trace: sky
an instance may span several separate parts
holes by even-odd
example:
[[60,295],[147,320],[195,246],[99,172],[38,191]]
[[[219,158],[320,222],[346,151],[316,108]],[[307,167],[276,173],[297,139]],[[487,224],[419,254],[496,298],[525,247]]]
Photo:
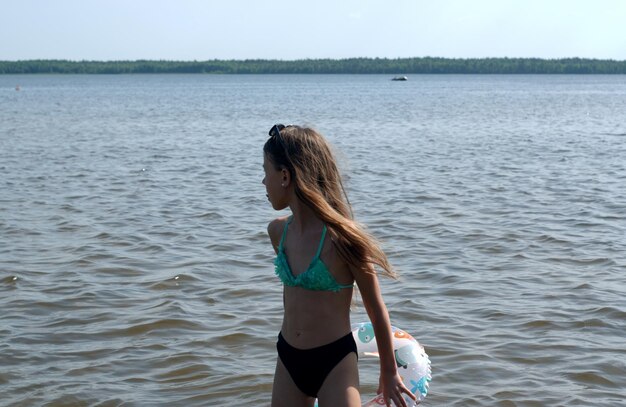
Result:
[[452,58],[515,57],[559,58],[575,57],[626,60],[626,0],[0,0],[0,60],[53,59],[86,60],[138,60],[280,59],[337,58],[367,57],[394,58],[430,56]]

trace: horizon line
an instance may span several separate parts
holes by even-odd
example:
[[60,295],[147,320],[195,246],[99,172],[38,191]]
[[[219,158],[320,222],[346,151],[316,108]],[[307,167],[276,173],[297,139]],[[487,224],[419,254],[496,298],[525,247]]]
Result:
[[414,57],[353,57],[331,58],[301,58],[291,59],[269,58],[246,58],[240,59],[236,58],[226,59],[217,58],[211,59],[147,59],[143,58],[135,59],[78,59],[56,58],[5,59],[0,59],[0,62],[18,62],[41,61],[85,62],[196,62],[219,61],[235,61],[239,62],[254,61],[288,62],[311,61],[321,60],[328,61],[342,61],[363,59],[368,60],[386,60],[395,61],[400,60],[423,59],[454,60],[459,60],[463,61],[472,60],[492,60],[496,59],[503,60],[531,60],[552,61],[575,60],[600,61],[626,62],[626,59],[580,57],[576,56],[568,57],[556,57],[552,58],[540,57],[452,57],[427,56],[418,56]]

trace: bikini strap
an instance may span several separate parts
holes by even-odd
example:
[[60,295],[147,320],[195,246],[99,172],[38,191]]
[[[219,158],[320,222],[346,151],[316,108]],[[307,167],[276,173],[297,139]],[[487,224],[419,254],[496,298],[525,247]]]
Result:
[[294,216],[290,216],[287,220],[285,224],[284,229],[279,245],[279,250],[282,251],[283,249],[283,245],[285,237],[287,232],[288,226],[290,223],[293,217]]
[[315,258],[319,258],[320,255],[322,250],[326,234],[327,230],[326,225],[324,225],[323,228],[321,239],[319,245]]

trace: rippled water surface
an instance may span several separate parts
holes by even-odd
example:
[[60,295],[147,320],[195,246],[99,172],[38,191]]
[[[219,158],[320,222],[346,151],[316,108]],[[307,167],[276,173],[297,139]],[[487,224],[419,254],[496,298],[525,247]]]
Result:
[[[282,317],[281,285],[273,273],[273,253],[265,232],[267,222],[277,215],[266,201],[262,180],[262,145],[275,122],[311,124],[327,135],[338,149],[356,215],[381,239],[402,280],[381,282],[393,323],[422,341],[433,362],[433,378],[425,406],[621,406],[626,378],[626,82],[625,76],[412,76],[408,82],[391,82],[387,76],[282,76],[138,75],[134,76],[0,76],[0,406],[149,406],[257,406],[269,404],[275,359],[275,340]],[[362,365],[362,393],[373,394],[377,383],[375,364]],[[353,312],[354,322],[366,320],[362,305]]]

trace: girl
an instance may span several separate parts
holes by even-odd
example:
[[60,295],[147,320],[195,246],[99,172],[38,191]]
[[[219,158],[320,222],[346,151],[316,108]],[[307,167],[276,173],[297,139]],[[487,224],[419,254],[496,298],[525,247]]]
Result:
[[380,356],[380,379],[378,393],[382,392],[387,405],[406,406],[402,393],[415,397],[404,385],[396,370],[389,317],[380,292],[375,266],[380,267],[385,275],[395,277],[387,258],[376,243],[351,217],[350,208],[335,161],[328,143],[320,134],[307,127],[274,125],[269,133],[270,137],[264,145],[264,184],[273,209],[280,210],[289,207],[293,215],[273,220],[267,228],[276,254],[276,273],[283,283],[284,318],[277,344],[278,356],[272,395],[272,407],[313,406],[316,397],[321,406],[361,406],[358,375],[356,345],[352,336],[349,314],[354,284],[358,286],[368,315],[373,325]]

